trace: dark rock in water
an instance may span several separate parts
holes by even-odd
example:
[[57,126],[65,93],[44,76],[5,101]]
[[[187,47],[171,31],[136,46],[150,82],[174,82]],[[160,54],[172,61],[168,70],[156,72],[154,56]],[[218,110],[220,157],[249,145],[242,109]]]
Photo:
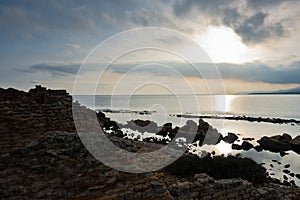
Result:
[[288,177],[285,175],[283,175],[284,180],[288,180]]
[[300,179],[300,174],[296,174],[295,176],[299,179]]
[[296,175],[293,173],[288,174],[292,177],[294,177]]
[[268,137],[264,136],[259,140],[257,141],[263,149],[268,150],[274,152],[276,152],[287,151],[291,149],[291,145],[287,143],[282,142],[276,139],[280,138],[280,135],[278,138],[277,136],[273,137]]
[[282,171],[283,173],[288,174],[290,173],[290,171],[285,169],[285,170]]
[[285,143],[289,143],[292,139],[292,138],[289,134],[285,133],[282,134],[284,135],[276,135],[269,138],[271,138],[278,141]]
[[283,185],[288,186],[292,185],[286,180],[284,180],[283,183]]
[[219,131],[208,124],[208,123],[201,119],[199,119],[199,122],[196,136],[195,137],[193,142],[198,141],[200,141],[200,145],[206,144],[209,145],[213,145],[219,143],[223,138],[223,136],[218,132]]
[[300,135],[298,135],[298,136],[291,140],[290,142],[292,150],[299,154],[300,154]]
[[157,133],[158,129],[158,125],[154,122],[149,120],[142,120],[138,119],[136,120],[132,120],[128,121],[126,125],[123,125],[123,128],[128,128],[132,130],[136,131],[136,130],[142,133],[147,132],[153,133]]
[[244,141],[241,146],[243,150],[246,150],[247,151],[254,147],[252,144],[246,141]]
[[291,179],[290,184],[295,186],[296,185],[294,180],[292,180]]
[[290,154],[289,153],[282,151],[280,151],[280,156],[283,157],[286,155]]
[[241,145],[236,144],[232,144],[232,149],[237,150],[242,150],[242,149]]
[[243,138],[244,141],[251,141],[255,140],[255,138]]
[[106,115],[102,112],[98,111],[96,114],[97,117],[100,118],[105,119],[106,117]]
[[289,168],[290,166],[290,164],[288,164],[283,167],[285,168]]
[[273,168],[274,167],[273,164],[269,164],[271,165],[269,166]]
[[167,123],[163,125],[163,126],[157,134],[158,135],[162,135],[160,136],[166,137],[167,135],[171,135],[173,133],[172,124],[173,123]]
[[238,136],[236,134],[232,133],[229,132],[228,135],[223,138],[223,141],[230,144],[237,140],[238,138]]
[[260,146],[258,145],[253,148],[258,152],[264,151],[262,150],[264,149]]
[[277,162],[279,166],[280,164],[281,166],[281,162]]
[[279,162],[276,160],[272,160],[272,162],[277,162],[275,163]]

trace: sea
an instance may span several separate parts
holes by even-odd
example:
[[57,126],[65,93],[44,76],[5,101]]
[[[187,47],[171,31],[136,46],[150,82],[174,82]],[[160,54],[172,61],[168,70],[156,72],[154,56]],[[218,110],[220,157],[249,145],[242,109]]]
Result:
[[[160,125],[168,122],[172,122],[173,126],[183,126],[187,120],[193,120],[198,123],[198,119],[193,117],[189,118],[188,116],[206,115],[209,116],[242,116],[272,118],[293,119],[300,120],[300,95],[184,95],[179,95],[99,95],[93,96],[83,95],[79,95],[72,97],[82,104],[94,110],[104,112],[106,116],[120,123],[125,123],[130,120],[135,119],[151,120]],[[283,173],[282,170],[286,169],[285,165],[290,164],[288,170],[296,174],[300,174],[300,155],[292,151],[288,151],[286,156],[268,151],[257,152],[256,150],[242,151],[232,150],[231,145],[222,141],[216,145],[192,146],[191,152],[197,152],[200,154],[204,151],[214,151],[218,154],[229,155],[237,155],[250,158],[263,165],[272,177],[284,181],[284,174],[288,179],[288,181],[294,180],[296,185],[300,186],[300,181],[297,177]],[[224,136],[229,132],[238,134],[240,141],[236,144],[242,144],[242,138],[256,138],[249,142],[257,146],[257,140],[264,136],[272,136],[287,133],[293,137],[300,135],[300,125],[291,123],[287,124],[278,124],[263,122],[254,122],[218,119],[204,119]],[[146,136],[135,131],[125,130],[131,138],[137,138],[142,139]],[[183,114],[188,117],[178,117],[177,114]]]

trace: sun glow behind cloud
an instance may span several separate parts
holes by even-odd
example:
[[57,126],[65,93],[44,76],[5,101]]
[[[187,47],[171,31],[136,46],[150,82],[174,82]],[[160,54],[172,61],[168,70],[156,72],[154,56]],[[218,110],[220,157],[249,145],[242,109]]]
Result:
[[259,51],[258,47],[253,47],[251,48],[244,44],[239,36],[230,28],[222,26],[218,27],[210,26],[203,34],[194,36],[195,41],[205,50],[214,63],[227,62],[239,64],[254,61],[258,59],[258,55]]

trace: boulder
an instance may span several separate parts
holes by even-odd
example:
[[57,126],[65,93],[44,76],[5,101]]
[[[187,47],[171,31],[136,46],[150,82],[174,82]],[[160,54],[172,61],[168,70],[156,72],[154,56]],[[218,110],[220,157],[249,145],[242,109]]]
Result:
[[241,145],[236,144],[232,144],[232,149],[237,150],[242,150],[242,149]]
[[160,136],[166,137],[169,133],[169,135],[171,134],[173,130],[172,127],[172,123],[167,123],[163,125],[163,126],[157,134],[158,135],[162,135]]
[[300,153],[300,135],[298,135],[298,136],[291,140],[290,143],[292,150],[298,153],[299,155]]
[[292,138],[289,134],[285,133],[282,134],[284,135],[276,135],[269,138],[285,143],[287,143],[291,142]]
[[241,146],[243,150],[247,151],[254,147],[252,144],[246,141],[244,141]]
[[281,138],[277,136],[269,137],[264,136],[259,140],[257,141],[263,149],[268,150],[274,152],[287,151],[291,149],[291,145],[288,143],[287,143],[277,140]]
[[290,171],[286,169],[282,171],[283,173],[288,174],[290,173]]
[[201,119],[199,119],[198,130],[197,128],[197,133],[194,139],[194,143],[196,141],[200,141],[201,146],[203,144],[211,145],[219,143],[221,141],[223,137],[218,131],[218,130],[209,125],[208,123]]
[[238,136],[236,134],[232,133],[229,132],[228,135],[223,138],[223,141],[227,143],[231,144],[238,139]]
[[124,128],[128,128],[132,130],[136,130],[142,133],[146,132],[155,133],[158,131],[158,126],[155,122],[148,120],[142,120],[138,119],[136,120],[131,120],[127,122],[127,124],[122,127]]
[[253,148],[258,152],[264,151],[262,150],[264,149],[260,146],[258,145]]

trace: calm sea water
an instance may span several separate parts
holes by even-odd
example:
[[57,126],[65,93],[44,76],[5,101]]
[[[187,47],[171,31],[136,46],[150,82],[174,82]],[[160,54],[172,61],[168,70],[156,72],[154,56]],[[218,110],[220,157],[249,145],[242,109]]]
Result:
[[120,95],[113,96],[107,95],[98,95],[93,98],[83,95],[74,97],[80,101],[80,102],[90,107],[93,107],[93,103],[90,99],[95,99],[95,109],[111,108],[112,109],[153,110],[161,106],[169,113],[179,113],[212,114],[222,114],[222,113],[234,115],[261,116],[271,117],[292,118],[300,119],[300,95],[211,95],[213,96],[205,95],[148,95],[132,95],[134,96]]
[[[118,113],[106,113],[107,116],[119,122],[124,123],[132,119],[147,119],[152,120],[161,125],[167,122],[172,122],[174,125],[181,126],[189,119],[170,116],[170,114],[218,115],[225,116],[245,115],[248,116],[293,119],[300,119],[300,95],[215,95],[211,96],[205,95],[199,95],[195,96],[189,95],[141,95],[129,96],[123,95],[115,96],[102,95],[94,97],[86,96],[75,96],[74,98],[88,107],[95,110],[109,109],[117,111],[123,110],[136,111],[156,111],[150,115],[142,115],[138,113],[128,112]],[[300,126],[289,124],[271,124],[273,123],[222,120],[216,119],[204,119],[220,131],[223,135],[232,132],[240,134],[240,138],[247,137],[252,137],[258,139],[264,136],[271,136],[284,133],[288,133],[293,137],[300,135]],[[254,150],[238,152],[231,149],[231,145],[222,142],[214,146],[206,146],[204,148],[214,150],[220,154],[235,154],[239,153],[243,156],[252,158],[259,163],[266,163],[265,166],[270,173],[274,173],[273,177],[283,180],[283,175],[282,171],[286,163],[291,165],[290,171],[300,174],[300,155],[290,151],[288,155],[282,157],[277,153],[273,153],[268,151],[258,152]],[[289,180],[294,180],[300,187],[300,180],[288,175]],[[279,164],[271,161],[276,160],[283,164]],[[275,167],[270,167],[271,163]],[[252,141],[254,145],[257,143]],[[198,149],[200,151],[203,147]]]

